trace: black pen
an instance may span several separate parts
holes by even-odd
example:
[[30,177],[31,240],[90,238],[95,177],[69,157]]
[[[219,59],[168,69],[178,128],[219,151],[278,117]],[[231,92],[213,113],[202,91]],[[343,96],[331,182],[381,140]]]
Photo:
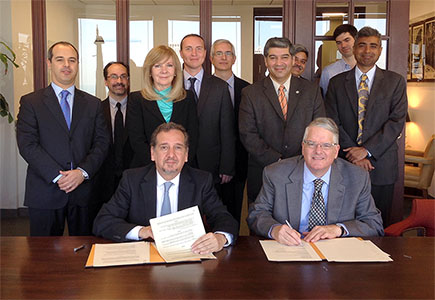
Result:
[[74,252],[76,252],[84,248],[85,248],[85,244],[83,244],[79,246],[75,248],[74,247]]

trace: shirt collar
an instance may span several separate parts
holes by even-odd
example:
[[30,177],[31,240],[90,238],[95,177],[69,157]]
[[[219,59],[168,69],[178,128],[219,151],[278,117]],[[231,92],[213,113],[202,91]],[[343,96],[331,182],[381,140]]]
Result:
[[[157,179],[157,186],[162,186],[165,182],[169,182],[163,178],[156,169]],[[180,172],[176,177],[169,181],[170,182],[171,182],[175,185],[173,186],[178,186],[179,184],[180,176]]]
[[234,88],[234,84],[235,80],[234,74],[232,74],[230,78],[226,81],[230,88]]
[[[310,183],[316,179],[319,177],[314,176],[309,169],[306,164],[306,162],[304,162],[304,184],[309,183]],[[329,185],[331,170],[331,165],[328,170],[320,179],[321,179],[328,185]]]
[[[289,78],[286,81],[283,85],[284,85],[286,92],[287,93],[289,92],[289,88],[292,75],[290,74]],[[272,77],[269,78],[271,79],[275,89],[277,92],[278,93],[280,85],[282,85],[272,79]]]
[[[52,81],[51,85],[57,97],[60,98],[60,94],[64,89],[57,85],[53,82]],[[71,95],[73,99],[74,98],[75,86],[73,85],[66,89]]]
[[183,72],[185,81],[187,81],[190,77],[194,77],[200,82],[202,82],[203,77],[204,73],[204,69],[202,67],[201,70],[194,76],[193,76],[184,69]]
[[[118,102],[119,101],[115,100],[109,96],[109,100],[110,104],[113,108],[116,108],[116,105]],[[125,98],[120,101],[119,102],[120,104],[121,102],[121,107],[124,107],[127,103],[127,95]]]
[[[376,69],[376,65],[374,65],[369,71],[365,73],[367,76],[370,83],[373,83],[373,81],[375,74]],[[355,68],[355,74],[357,82],[357,84],[360,80],[362,74],[364,74],[358,67],[357,65]]]

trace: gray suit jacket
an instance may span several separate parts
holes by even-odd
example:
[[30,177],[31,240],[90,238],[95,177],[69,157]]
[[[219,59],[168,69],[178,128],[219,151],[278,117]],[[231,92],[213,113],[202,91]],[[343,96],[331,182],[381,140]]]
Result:
[[[371,193],[371,186],[368,172],[338,157],[332,165],[327,207],[327,224],[343,223],[348,230],[350,236],[374,236],[383,235],[383,226],[380,212],[375,205]],[[250,206],[249,215],[247,219],[249,227],[258,234],[267,237],[271,226],[275,224],[284,224],[287,219],[294,228],[299,228],[300,223],[303,183],[304,161],[302,155],[280,161],[265,168],[263,176],[263,186],[255,202]]]
[[261,176],[263,168],[281,158],[287,158],[301,154],[301,144],[304,132],[309,123],[316,118],[325,116],[324,104],[319,87],[304,79],[292,76],[290,85],[287,117],[285,121],[278,98],[271,79],[267,77],[245,88],[242,92],[242,99],[239,114],[239,128],[241,140],[249,154],[248,171],[248,196],[254,200],[261,186]]
[[[398,175],[398,168],[397,139],[401,132],[405,123],[407,107],[406,83],[403,77],[396,73],[376,68],[375,78],[370,92],[365,119],[363,127],[362,144],[373,156],[369,159],[375,169],[369,173],[373,184],[380,185],[394,184]],[[333,77],[330,81],[325,101],[327,115],[335,121],[339,128],[341,150],[350,147],[358,146],[356,142],[358,130],[358,100],[355,76],[355,67],[353,69]],[[345,153],[340,150],[340,156],[345,158]]]

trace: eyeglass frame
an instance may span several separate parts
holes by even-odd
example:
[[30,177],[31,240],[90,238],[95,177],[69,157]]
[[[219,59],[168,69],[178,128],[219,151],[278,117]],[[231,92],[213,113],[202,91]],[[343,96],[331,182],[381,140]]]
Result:
[[234,56],[234,53],[231,51],[216,51],[214,54],[214,56],[221,57],[224,55],[228,57],[230,57]]
[[317,149],[318,146],[320,146],[322,150],[331,150],[333,147],[338,145],[338,143],[317,143],[313,141],[307,140],[303,140],[303,142],[308,148],[313,149]]
[[115,81],[119,79],[124,80],[129,80],[129,76],[126,74],[122,74],[119,76],[115,74],[111,74],[107,76],[107,79],[113,80]]

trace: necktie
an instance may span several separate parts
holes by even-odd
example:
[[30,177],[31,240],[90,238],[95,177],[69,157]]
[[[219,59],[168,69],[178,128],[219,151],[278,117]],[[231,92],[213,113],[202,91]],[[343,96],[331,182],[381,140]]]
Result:
[[122,168],[122,160],[123,138],[123,133],[124,129],[123,120],[123,115],[121,109],[121,103],[116,103],[117,111],[115,115],[114,126],[114,143],[115,161],[115,165],[117,170],[121,170]]
[[193,92],[195,102],[198,103],[198,96],[195,90],[194,85],[197,79],[195,77],[191,77],[187,80],[189,80],[191,84],[189,90]]
[[64,89],[61,93],[61,103],[60,101],[61,108],[67,124],[68,129],[70,129],[71,120],[70,115],[70,107],[68,101],[67,103],[67,98],[70,93],[69,91],[65,90]]
[[324,182],[320,179],[317,179],[313,181],[314,183],[315,191],[314,191],[309,214],[308,227],[309,232],[313,228],[318,225],[326,225],[326,214],[325,205],[321,189]]
[[162,206],[160,215],[163,216],[171,213],[171,207],[169,195],[169,191],[170,187],[174,184],[171,182],[165,182],[164,185],[164,194]]
[[367,81],[366,81],[368,77],[366,74],[362,74],[360,79],[360,83],[358,89],[358,130],[357,141],[358,145],[362,145],[362,136],[364,119],[365,119],[366,108],[368,100],[369,93]]
[[278,99],[283,113],[284,119],[286,119],[287,115],[287,100],[285,94],[285,88],[282,84],[281,86],[280,84],[279,91]]

